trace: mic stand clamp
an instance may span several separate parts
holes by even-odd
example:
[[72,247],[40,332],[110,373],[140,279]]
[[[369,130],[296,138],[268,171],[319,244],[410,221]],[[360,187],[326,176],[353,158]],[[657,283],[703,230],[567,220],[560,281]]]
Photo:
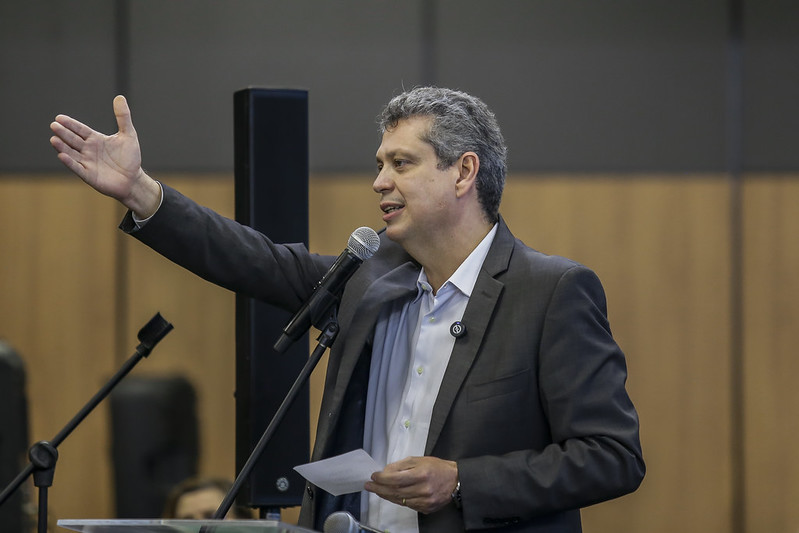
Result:
[[[34,486],[39,489],[38,498],[38,523],[45,524],[44,531],[46,531],[48,508],[48,488],[52,486],[58,454],[57,448],[49,442],[45,441],[40,441],[32,446],[29,451],[29,456],[32,467],[32,471]],[[43,531],[42,526],[40,524],[39,531]]]

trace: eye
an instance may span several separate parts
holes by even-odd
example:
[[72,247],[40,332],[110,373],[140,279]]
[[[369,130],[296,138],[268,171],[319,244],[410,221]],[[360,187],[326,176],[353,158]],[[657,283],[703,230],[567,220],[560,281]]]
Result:
[[406,165],[409,161],[402,159],[395,159],[393,162],[395,168],[401,168]]

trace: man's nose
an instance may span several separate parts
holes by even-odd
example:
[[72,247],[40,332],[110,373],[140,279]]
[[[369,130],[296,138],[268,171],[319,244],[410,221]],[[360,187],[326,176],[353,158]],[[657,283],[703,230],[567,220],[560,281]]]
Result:
[[385,169],[381,169],[375,179],[373,183],[373,190],[378,193],[381,193],[391,189],[393,185],[393,183],[387,175]]

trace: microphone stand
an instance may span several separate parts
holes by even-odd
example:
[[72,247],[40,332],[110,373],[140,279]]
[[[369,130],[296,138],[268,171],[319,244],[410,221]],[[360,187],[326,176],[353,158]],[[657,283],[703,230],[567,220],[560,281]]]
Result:
[[58,454],[57,448],[66,438],[133,368],[143,357],[147,357],[158,342],[172,330],[173,326],[162,317],[159,312],[139,331],[137,337],[140,342],[135,352],[112,378],[100,389],[51,441],[41,441],[34,444],[29,450],[30,464],[0,493],[0,506],[32,473],[35,486],[39,489],[38,508],[38,533],[47,533],[48,497],[48,488],[52,485]]
[[[278,425],[282,420],[321,358],[326,349],[332,345],[339,331],[335,306],[332,313],[317,339],[317,345],[270,422],[236,478],[233,484],[213,516],[213,520],[219,520],[224,518],[235,500],[244,483],[252,471],[257,461],[261,456]],[[206,532],[204,528],[200,532]]]

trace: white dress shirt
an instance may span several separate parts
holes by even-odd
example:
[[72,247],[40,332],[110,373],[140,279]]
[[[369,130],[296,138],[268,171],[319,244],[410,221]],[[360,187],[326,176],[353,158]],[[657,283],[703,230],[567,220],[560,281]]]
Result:
[[[423,456],[434,404],[453,349],[455,338],[449,331],[453,323],[461,320],[478,275],[497,230],[497,224],[434,295],[423,268],[417,279],[417,296],[409,301],[398,301],[384,307],[377,321],[373,347],[365,418],[364,447],[378,463],[389,464],[407,457]],[[392,533],[418,533],[417,513],[407,507],[397,505],[365,491],[361,500],[361,523]]]

